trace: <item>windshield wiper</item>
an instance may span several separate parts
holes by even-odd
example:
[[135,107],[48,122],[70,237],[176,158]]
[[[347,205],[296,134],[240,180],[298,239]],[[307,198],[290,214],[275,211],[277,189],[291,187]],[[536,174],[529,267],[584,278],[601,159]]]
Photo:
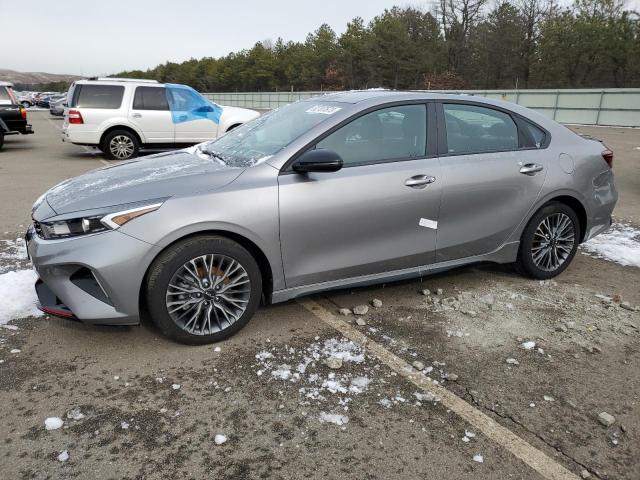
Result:
[[226,161],[224,157],[218,153],[214,151],[210,150],[205,147],[198,147],[198,148],[201,152],[210,156],[211,157],[216,159],[220,161],[226,165]]

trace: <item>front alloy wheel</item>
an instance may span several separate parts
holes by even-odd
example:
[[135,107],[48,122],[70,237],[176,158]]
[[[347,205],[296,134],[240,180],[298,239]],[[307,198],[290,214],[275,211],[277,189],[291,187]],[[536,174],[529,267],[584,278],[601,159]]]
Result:
[[576,252],[580,237],[580,225],[577,217],[573,209],[563,203],[553,202],[540,209],[530,220],[522,235],[517,263],[517,267],[522,273],[537,279],[548,279],[560,274],[570,263]]
[[208,254],[191,259],[176,271],[168,285],[166,293],[166,304],[167,310],[174,323],[189,334],[198,335],[208,335],[219,332],[233,325],[245,312],[250,299],[251,283],[248,273],[240,263],[226,255]]
[[262,276],[255,258],[241,245],[225,237],[204,235],[182,240],[168,247],[153,262],[147,275],[146,306],[153,322],[161,329],[164,334],[179,342],[193,344],[203,344],[222,340],[232,335],[246,325],[257,309],[262,296]]

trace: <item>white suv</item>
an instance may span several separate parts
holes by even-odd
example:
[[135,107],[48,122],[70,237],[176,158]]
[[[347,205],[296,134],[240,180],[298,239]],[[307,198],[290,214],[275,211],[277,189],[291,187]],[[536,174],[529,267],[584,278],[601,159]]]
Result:
[[208,100],[192,88],[184,85],[159,83],[153,80],[107,78],[99,78],[76,81],[68,91],[69,106],[65,108],[62,140],[80,145],[97,146],[110,159],[124,160],[137,156],[140,148],[161,148],[192,145],[216,138],[239,125],[260,116],[256,111],[233,107],[220,106]]

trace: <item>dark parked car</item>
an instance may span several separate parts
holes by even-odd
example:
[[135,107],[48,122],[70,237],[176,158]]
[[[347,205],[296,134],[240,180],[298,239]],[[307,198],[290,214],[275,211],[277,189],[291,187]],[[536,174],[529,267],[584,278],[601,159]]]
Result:
[[30,134],[34,133],[31,125],[27,123],[27,113],[26,108],[19,104],[12,90],[12,84],[8,82],[0,82],[0,147],[2,147],[5,135],[20,134]]

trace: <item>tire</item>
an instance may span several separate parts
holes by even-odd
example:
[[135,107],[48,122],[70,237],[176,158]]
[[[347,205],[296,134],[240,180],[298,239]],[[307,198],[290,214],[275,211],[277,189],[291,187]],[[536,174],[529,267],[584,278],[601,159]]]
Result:
[[[262,277],[258,264],[252,255],[241,245],[227,238],[218,236],[199,236],[183,240],[169,247],[156,258],[149,269],[145,290],[146,306],[152,320],[164,335],[180,343],[196,345],[212,343],[228,338],[246,325],[257,310],[262,296]],[[229,294],[218,293],[218,289]],[[230,296],[234,303],[228,302]]]
[[4,132],[0,131],[0,147],[1,149],[4,143]]
[[23,107],[27,108],[31,107],[31,103],[28,101],[22,101],[21,104]]
[[543,207],[531,218],[522,235],[516,264],[516,268],[522,275],[541,280],[553,278],[563,272],[571,262],[575,255],[581,236],[581,229],[579,220],[574,210],[565,204],[558,202],[552,202]]
[[114,130],[105,136],[101,144],[100,148],[108,159],[115,160],[126,160],[137,157],[139,153],[139,142],[135,135],[129,131],[125,130]]

